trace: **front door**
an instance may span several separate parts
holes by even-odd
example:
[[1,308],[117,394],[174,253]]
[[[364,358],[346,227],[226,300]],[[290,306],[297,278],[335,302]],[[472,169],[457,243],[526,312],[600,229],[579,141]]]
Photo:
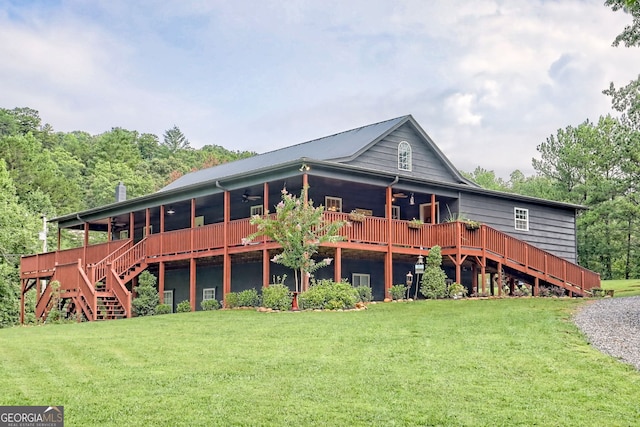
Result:
[[439,223],[439,202],[435,202],[435,218],[432,218],[432,204],[430,203],[420,205],[420,219],[426,224],[434,224]]

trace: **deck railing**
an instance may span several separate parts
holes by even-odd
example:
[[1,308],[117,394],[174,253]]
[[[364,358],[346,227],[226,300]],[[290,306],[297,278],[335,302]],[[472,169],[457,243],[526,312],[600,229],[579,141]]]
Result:
[[[544,278],[565,282],[586,290],[600,285],[599,275],[483,224],[478,229],[467,229],[463,223],[455,222],[436,224],[426,224],[414,229],[404,220],[392,220],[390,224],[385,218],[367,216],[361,222],[349,221],[349,213],[325,212],[325,221],[344,221],[348,223],[340,232],[348,243],[396,246],[410,249],[429,248],[439,244],[445,251],[454,248],[461,253],[487,257],[527,272],[535,273]],[[242,239],[256,231],[257,227],[250,224],[249,217],[231,221],[226,225],[219,223],[204,226],[149,235],[142,253],[135,256],[146,256],[148,263],[152,258],[172,257],[176,259],[195,252],[217,251],[223,249],[225,240],[224,230],[227,230],[226,243],[231,247],[242,246]],[[33,272],[53,270],[56,260],[66,259],[75,256],[75,260],[84,253],[82,247],[77,249],[23,257],[20,268],[23,275]],[[102,265],[113,262],[129,249],[120,241],[116,243],[97,245],[87,248],[86,255],[96,259],[96,276],[102,276]],[[117,272],[130,267],[131,259],[123,259],[116,262]],[[98,252],[115,249],[107,259],[104,252],[98,258]],[[255,250],[252,245],[245,250]],[[121,260],[123,267],[118,267]]]

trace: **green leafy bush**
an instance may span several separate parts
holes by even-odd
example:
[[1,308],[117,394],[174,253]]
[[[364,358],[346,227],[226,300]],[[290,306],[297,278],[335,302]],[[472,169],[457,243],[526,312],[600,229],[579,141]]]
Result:
[[160,304],[156,307],[155,312],[155,314],[158,315],[168,314],[172,313],[172,308],[170,305],[166,304]]
[[139,285],[134,288],[137,295],[131,302],[134,314],[138,316],[144,316],[153,315],[159,303],[159,297],[158,292],[155,286],[157,281],[156,277],[147,271],[143,271],[139,276],[138,281]]
[[189,301],[187,300],[185,300],[177,304],[176,311],[177,313],[181,313],[190,312],[191,310],[191,305]]
[[274,284],[262,288],[262,305],[267,308],[270,308],[274,310],[290,310],[292,305],[293,295],[289,288],[281,284]]
[[260,305],[260,297],[256,289],[255,288],[251,289],[245,290],[238,293],[238,302],[239,306],[244,307],[256,307]]
[[407,286],[402,284],[397,284],[392,286],[391,287],[389,292],[390,294],[392,299],[395,300],[400,300],[404,298],[407,290]]
[[299,304],[302,309],[346,309],[353,308],[360,299],[360,295],[357,289],[352,287],[349,283],[342,282],[338,283],[328,280],[322,280],[312,283],[308,290],[300,294],[299,299]]
[[234,292],[229,292],[231,293],[227,293],[224,300],[224,304],[225,308],[235,308],[240,306],[239,303],[239,297],[238,293]]
[[444,271],[441,267],[442,261],[441,250],[440,246],[435,246],[430,249],[426,262],[426,266],[422,278],[420,289],[421,294],[426,298],[431,299],[444,298],[447,296],[446,281],[446,275]]
[[453,283],[449,286],[448,293],[450,298],[455,298],[464,297],[466,296],[468,291],[467,288],[462,285],[458,283]]
[[364,286],[359,286],[355,288],[359,298],[359,301],[364,302],[370,302],[372,299],[372,290],[370,286],[362,285]]
[[205,300],[201,302],[201,307],[204,311],[217,310],[221,308],[220,302],[214,299],[208,299],[210,300]]
[[605,290],[602,288],[592,288],[591,290],[593,298],[594,297],[604,297],[605,295]]

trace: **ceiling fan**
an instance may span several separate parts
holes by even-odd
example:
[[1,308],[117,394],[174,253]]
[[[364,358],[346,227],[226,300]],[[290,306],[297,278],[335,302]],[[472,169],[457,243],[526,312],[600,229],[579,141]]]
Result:
[[262,198],[262,196],[258,195],[250,195],[248,191],[247,192],[246,190],[242,196],[242,202],[246,202],[258,200]]
[[392,194],[394,198],[406,198],[409,196],[403,192],[399,191]]

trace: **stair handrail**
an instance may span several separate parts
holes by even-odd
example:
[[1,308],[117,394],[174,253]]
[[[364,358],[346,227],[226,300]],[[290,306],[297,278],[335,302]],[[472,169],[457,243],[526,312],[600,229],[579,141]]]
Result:
[[[124,273],[134,264],[145,259],[146,257],[146,237],[145,237],[134,245],[124,252],[119,256],[111,261],[111,268],[118,276]],[[132,258],[129,258],[129,255],[132,255]]]
[[87,265],[87,269],[88,275],[94,283],[98,282],[104,279],[107,274],[108,264],[113,262],[113,260],[119,258],[124,253],[131,249],[134,240],[130,239],[129,240],[110,253],[105,257],[101,260],[91,265]]
[[80,280],[78,282],[79,289],[78,290],[80,294],[84,299],[87,303],[90,313],[86,313],[88,320],[95,320],[95,316],[97,311],[97,296],[95,288],[87,276],[87,275],[83,269],[81,259],[78,259],[78,271],[80,276]]

